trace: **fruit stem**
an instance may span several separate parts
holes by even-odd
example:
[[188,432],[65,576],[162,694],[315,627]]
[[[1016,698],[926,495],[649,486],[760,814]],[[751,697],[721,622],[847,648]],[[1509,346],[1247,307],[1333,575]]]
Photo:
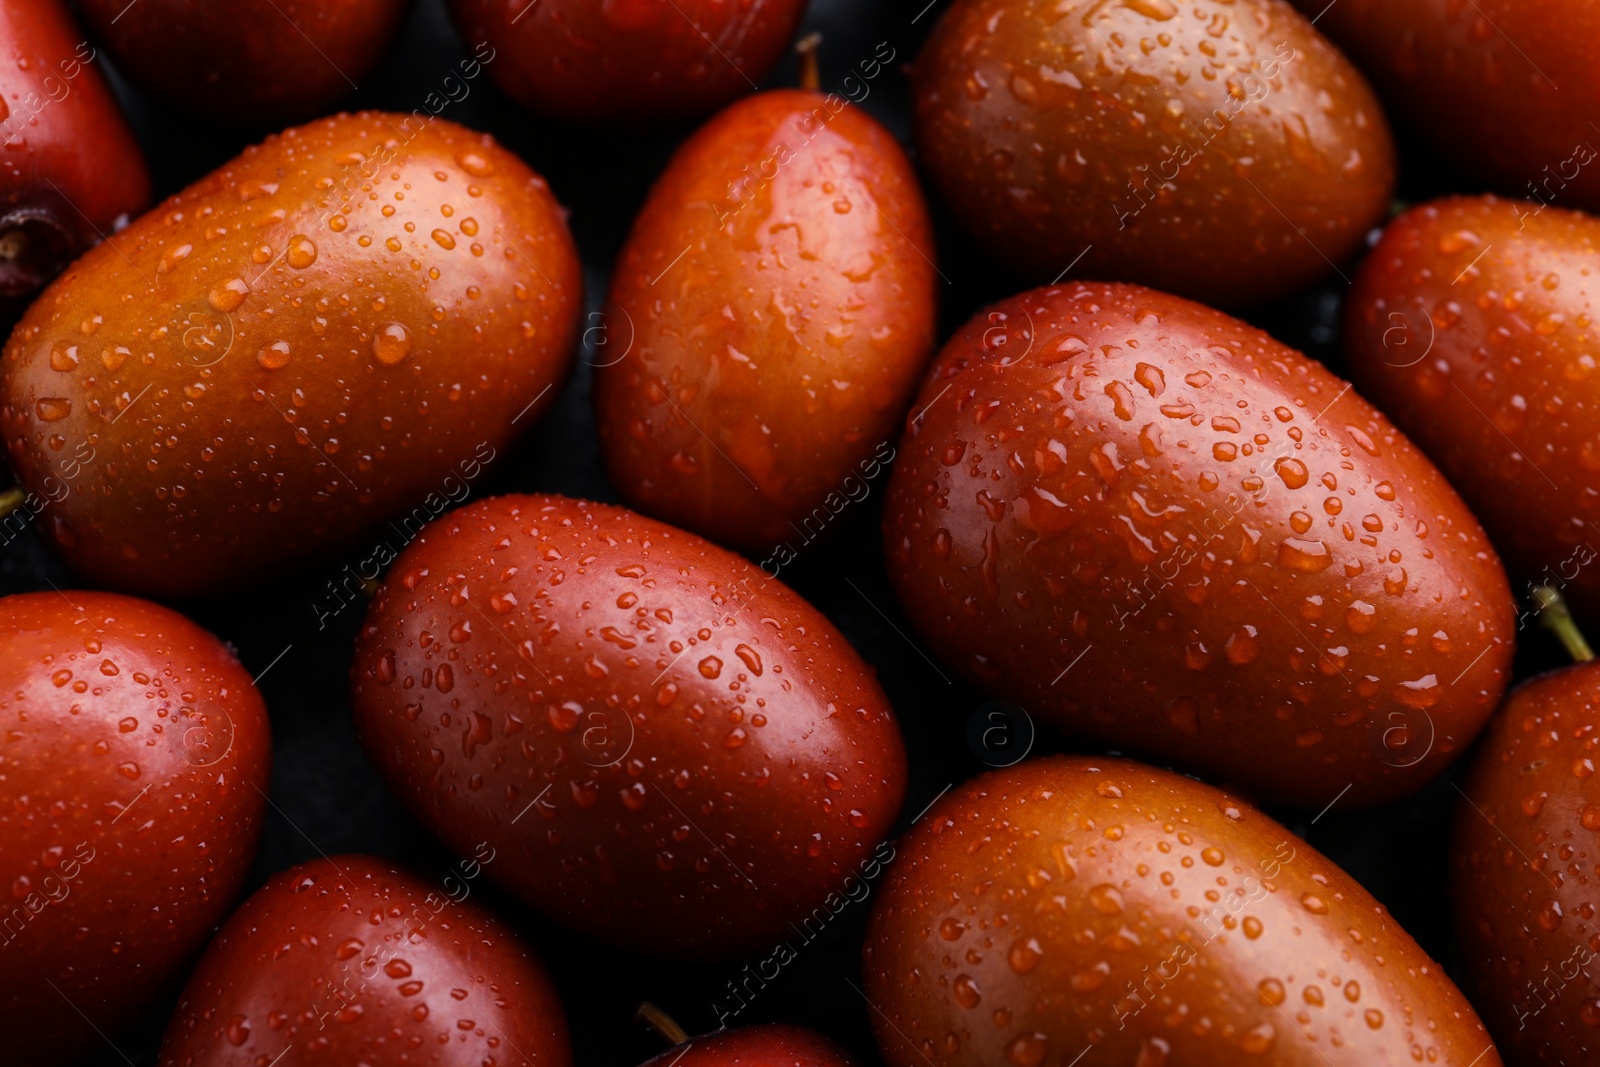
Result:
[[376,597],[378,591],[381,587],[381,583],[375,578],[367,578],[363,576],[358,576],[359,586],[362,592],[367,598],[371,599]]
[[0,492],[0,519],[4,519],[24,503],[27,497],[26,491],[19,486]]
[[1553,587],[1539,586],[1534,589],[1532,595],[1539,608],[1541,625],[1556,635],[1576,662],[1589,662],[1596,656],[1572,616],[1563,598]]
[[820,74],[818,53],[822,37],[821,32],[813,32],[800,40],[796,45],[796,52],[799,58],[799,82],[802,89],[815,92],[820,90]]
[[671,1016],[650,1002],[646,1001],[641,1003],[636,1012],[635,1019],[648,1025],[673,1045],[683,1044],[689,1040],[689,1035]]

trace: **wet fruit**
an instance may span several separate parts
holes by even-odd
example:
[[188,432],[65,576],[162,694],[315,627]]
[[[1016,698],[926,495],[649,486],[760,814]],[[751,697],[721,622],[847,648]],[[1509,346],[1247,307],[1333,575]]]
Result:
[[1031,761],[975,779],[938,801],[901,844],[901,854],[875,901],[864,953],[863,981],[880,1047],[890,1067],[935,1067],[1087,1063],[1229,1065],[1258,1062],[1283,1067],[1397,1067],[1415,1062],[1490,1065],[1501,1062],[1472,1008],[1443,972],[1358,883],[1290,832],[1247,804],[1200,782],[1123,760],[1074,757]]
[[178,979],[242,890],[260,833],[271,752],[266,710],[249,674],[222,642],[178,614],[146,602],[103,592],[22,593],[0,599],[0,866],[6,880],[0,902],[0,1019],[8,1061],[38,1066],[70,1062],[112,1038]]
[[145,161],[101,73],[98,54],[75,27],[64,3],[53,0],[5,0],[0,6],[0,103],[0,141],[6,165],[0,171],[0,296],[13,297],[31,293],[54,277],[65,265],[149,204],[151,189]]
[[1592,780],[1600,746],[1600,664],[1588,664],[1542,675],[1517,688],[1492,721],[1460,785],[1451,850],[1450,884],[1467,988],[1511,1064],[1585,1063],[1600,1053],[1600,983],[1595,980],[1594,838],[1600,826],[1600,784]]
[[1536,203],[1482,197],[1445,199],[1416,208],[1395,219],[1362,267],[1347,306],[1345,342],[1352,374],[1360,387],[1437,463],[1475,510],[1514,570],[1530,581],[1556,586],[1582,613],[1600,612],[1600,528],[1594,516],[1600,456],[1594,413],[1600,402],[1600,380],[1587,324],[1600,312],[1600,284],[1592,275],[1600,244],[1600,220]]
[[571,1060],[566,1024],[557,992],[541,964],[498,919],[466,898],[474,878],[504,858],[485,848],[437,883],[373,857],[350,854],[315,860],[277,874],[224,924],[188,983],[161,1050],[161,1067],[203,1067],[263,1063],[284,1067],[435,1065],[439,1067],[569,1067]]
[[487,875],[528,904],[591,936],[656,954],[716,956],[763,948],[783,938],[873,865],[903,799],[906,759],[893,713],[868,668],[823,615],[743,559],[694,536],[618,508],[550,496],[504,496],[466,506],[431,525],[395,562],[369,612],[351,670],[357,730],[372,761],[415,817],[460,855],[485,840],[501,855]]
[[1413,792],[1456,758],[1488,719],[1508,681],[1515,609],[1500,563],[1480,527],[1438,471],[1369,404],[1320,366],[1242,322],[1190,302],[1134,286],[1083,283],[1025,292],[972,319],[943,350],[915,405],[888,490],[885,523],[888,570],[909,617],[937,653],[976,684],[1075,734],[1205,771],[1282,802],[1311,807],[1381,803]]
[[799,1027],[777,1024],[764,1024],[736,1030],[723,1030],[691,1039],[649,1060],[643,1067],[789,1067],[852,1067],[852,1062],[842,1049],[820,1035]]
[[569,365],[580,303],[579,264],[560,209],[541,178],[489,138],[443,121],[374,112],[330,118],[277,135],[185,190],[79,261],[34,304],[5,348],[0,426],[20,483],[36,493],[63,456],[88,446],[93,456],[39,523],[68,564],[97,583],[173,598],[217,592],[265,575],[290,562],[347,548],[387,519],[412,532],[457,500],[498,450],[535,420]]
[[829,527],[850,502],[863,498],[893,452],[892,439],[934,345],[936,277],[930,224],[911,166],[887,129],[840,97],[785,89],[754,96],[727,109],[681,148],[652,192],[619,260],[606,313],[607,345],[623,349],[596,372],[596,420],[611,481],[634,507],[762,558],[770,575]]
[[468,46],[489,45],[500,57],[488,68],[499,87],[523,105],[552,118],[574,122],[644,122],[702,116],[752,89],[779,60],[803,13],[805,0],[631,0],[542,0],[524,5],[496,0],[452,0],[454,18]]
[[1358,250],[1366,229],[1384,217],[1395,180],[1394,148],[1383,114],[1362,76],[1297,13],[1278,0],[1145,0],[1077,5],[1027,0],[959,0],[947,10],[916,60],[915,138],[931,179],[954,214],[998,263],[1033,281],[1058,280],[1067,272],[1138,282],[1226,307],[1264,301],[1302,290]]
[[388,49],[410,7],[410,0],[238,0],[223,6],[180,0],[79,0],[83,18],[123,72],[139,86],[176,105],[233,123],[276,124],[312,117],[365,84]]
[[1302,11],[1319,16],[1317,25],[1369,75],[1400,122],[1466,175],[1487,179],[1505,192],[1549,203],[1559,198],[1565,205],[1600,210],[1600,167],[1593,166],[1600,140],[1591,122],[1600,108],[1600,84],[1594,79],[1591,43],[1600,32],[1600,9],[1585,0],[1555,0],[1531,8],[1514,0],[1476,0],[1463,4],[1426,0],[1342,0],[1330,6],[1322,0],[1293,0]]

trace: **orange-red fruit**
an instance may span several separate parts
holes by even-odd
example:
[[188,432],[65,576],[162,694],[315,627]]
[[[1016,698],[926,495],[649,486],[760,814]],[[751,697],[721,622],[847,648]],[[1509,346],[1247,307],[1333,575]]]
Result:
[[1393,221],[1359,273],[1346,310],[1345,343],[1352,374],[1360,386],[1431,456],[1476,511],[1513,569],[1534,582],[1556,586],[1583,612],[1600,612],[1600,526],[1596,522],[1596,486],[1600,484],[1600,384],[1589,324],[1600,315],[1600,280],[1593,274],[1600,248],[1600,219],[1535,203],[1483,197],[1446,199],[1413,209]]
[[0,137],[5,167],[0,168],[0,297],[31,294],[123,220],[147,206],[152,192],[144,159],[101,73],[98,54],[74,25],[64,3],[54,0],[0,0]]
[[890,1067],[1038,1067],[1072,1062],[1207,1067],[1256,1063],[1285,1067],[1400,1067],[1420,1062],[1491,1067],[1500,1063],[1480,1020],[1446,975],[1356,881],[1272,819],[1226,793],[1187,778],[1122,760],[1059,757],[990,773],[945,796],[913,829],[875,902],[864,952],[863,979],[880,1047]]
[[893,451],[890,442],[934,346],[936,276],[930,223],[912,168],[892,136],[873,119],[835,95],[788,90],[759,94],[724,111],[681,148],[652,192],[618,263],[606,312],[607,344],[617,346],[595,377],[596,416],[610,478],[632,506],[726,544],[758,554],[786,542],[790,552],[819,534],[849,499],[859,497]]
[[69,1062],[112,1039],[182,974],[241,891],[255,853],[268,781],[270,742],[266,709],[247,672],[222,642],[175,612],[143,601],[104,592],[20,593],[0,600],[0,869],[0,1024],[7,1062],[37,1067]]
[[1507,682],[1513,646],[1514,607],[1500,563],[1483,532],[1439,472],[1372,407],[1322,367],[1237,319],[1187,301],[1135,286],[1082,283],[1025,292],[976,317],[944,348],[916,404],[888,490],[885,529],[889,571],[908,615],[937,653],[975,683],[1076,734],[1204,771],[1278,801],[1311,807],[1381,803],[1413,792],[1456,758],[1491,714]]
[[1600,720],[1600,664],[1587,664],[1541,676],[1519,687],[1495,716],[1463,779],[1455,817],[1449,878],[1467,988],[1511,1064],[1591,1063],[1600,1052],[1600,982],[1596,978],[1594,880],[1596,830],[1600,830],[1600,781],[1593,780],[1597,757],[1596,723]]
[[452,0],[453,16],[470,48],[487,44],[498,56],[488,69],[501,90],[527,107],[554,119],[576,122],[643,122],[699,117],[751,90],[779,60],[803,13],[806,0],[540,0],[536,3],[508,3],[503,0]]
[[842,1049],[820,1035],[800,1027],[778,1024],[764,1024],[737,1030],[722,1030],[692,1039],[649,1060],[643,1067],[852,1067],[852,1062]]
[[0,428],[20,483],[49,503],[38,522],[69,565],[96,583],[173,598],[236,586],[296,561],[350,547],[376,526],[421,503],[425,522],[542,410],[569,366],[581,300],[580,266],[561,211],[542,179],[493,140],[450,123],[376,112],[332,117],[275,136],[193,185],[86,255],[38,299],[9,339],[0,373]]
[[364,84],[388,49],[410,7],[410,0],[231,0],[226,4],[197,3],[190,0],[79,0],[83,18],[123,72],[139,86],[175,104],[228,122],[279,124],[315,115]]
[[529,905],[589,935],[637,950],[670,955],[730,955],[774,944],[882,857],[877,855],[904,799],[905,754],[892,710],[869,669],[824,616],[743,559],[697,537],[618,508],[544,495],[495,497],[456,511],[432,524],[396,561],[367,616],[352,666],[353,705],[361,741],[380,772],[417,819],[460,855],[487,841],[500,855],[487,874]]
[[1300,291],[1357,250],[1368,227],[1383,219],[1395,182],[1394,146],[1381,109],[1362,76],[1295,11],[1278,0],[1133,0],[1075,5],[1031,0],[959,0],[947,10],[916,60],[915,138],[931,179],[952,211],[997,262],[1032,280],[1057,279],[1073,265],[1079,274],[1139,282],[1226,307],[1263,301]]
[[1506,192],[1600,210],[1600,166],[1594,166],[1600,139],[1592,123],[1600,109],[1600,80],[1595,79],[1593,42],[1600,37],[1600,8],[1587,0],[1549,0],[1532,6],[1520,0],[1346,0],[1292,0],[1303,12],[1318,16],[1317,25],[1369,75],[1396,116],[1465,175],[1486,179]]
[[538,960],[497,917],[465,899],[474,879],[503,859],[484,847],[438,884],[370,856],[344,855],[311,861],[276,875],[226,922],[192,975],[162,1044],[161,1067],[230,1067],[269,1063],[276,1067],[483,1067],[571,1067],[567,1028],[556,989]]

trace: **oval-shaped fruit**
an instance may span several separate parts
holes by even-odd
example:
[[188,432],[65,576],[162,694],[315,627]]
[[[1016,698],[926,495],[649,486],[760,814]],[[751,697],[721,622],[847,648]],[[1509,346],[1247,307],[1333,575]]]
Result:
[[1209,785],[1125,760],[1057,757],[983,775],[940,800],[903,842],[887,883],[876,897],[864,951],[864,985],[880,1047],[890,1067],[1038,1067],[1043,1064],[1270,1064],[1274,1067],[1400,1067],[1418,1062],[1483,1066],[1501,1062],[1473,1009],[1444,973],[1355,880],[1269,817]]
[[1240,321],[1184,300],[1132,286],[1084,283],[1023,293],[976,317],[945,347],[918,399],[888,491],[885,525],[889,572],[909,616],[944,659],[978,684],[1075,733],[1219,775],[1277,801],[1313,807],[1384,802],[1414,791],[1457,757],[1492,713],[1509,677],[1515,609],[1499,562],[1484,533],[1440,474],[1379,413],[1324,368]]
[[338,1065],[460,1067],[570,1067],[571,1056],[561,1001],[542,965],[496,917],[466,899],[475,877],[503,859],[486,847],[436,884],[371,856],[350,855],[314,860],[275,875],[227,920],[191,977],[165,1037],[161,1067],[219,1067],[263,1063],[279,1067],[332,1067]]
[[1593,166],[1600,138],[1591,122],[1600,110],[1600,82],[1593,77],[1593,41],[1600,36],[1600,8],[1585,0],[1554,0],[1531,7],[1516,0],[1473,0],[1469,4],[1436,0],[1341,0],[1330,7],[1322,0],[1292,0],[1302,11],[1319,16],[1316,24],[1370,76],[1398,118],[1465,173],[1485,178],[1515,195],[1600,210],[1600,167]]
[[1600,664],[1588,664],[1544,675],[1518,687],[1493,719],[1463,778],[1455,819],[1449,878],[1465,975],[1464,983],[1511,1064],[1591,1063],[1600,1052],[1600,981],[1597,976],[1594,907],[1595,830],[1600,829],[1600,782],[1593,780],[1597,746],[1595,723],[1600,720]]
[[649,1060],[643,1067],[785,1067],[852,1067],[852,1061],[842,1049],[817,1033],[800,1027],[778,1024],[764,1024],[736,1030],[721,1030],[689,1040]]
[[1600,438],[1595,434],[1600,388],[1588,323],[1600,315],[1600,283],[1593,270],[1600,247],[1600,220],[1540,204],[1483,197],[1446,199],[1413,209],[1393,221],[1359,273],[1346,312],[1345,344],[1353,378],[1435,461],[1473,507],[1514,570],[1537,582],[1557,587],[1584,612],[1600,612],[1600,569],[1589,566],[1600,552],[1596,486],[1600,484]]
[[313,116],[363,84],[389,48],[410,6],[410,0],[236,0],[224,6],[180,0],[79,0],[84,21],[132,81],[169,102],[228,122],[277,124]]
[[180,976],[242,889],[256,850],[268,781],[270,742],[266,709],[248,674],[223,642],[169,609],[110,593],[23,593],[0,599],[0,863],[6,891],[0,904],[0,1025],[8,1062],[44,1065],[73,1061],[121,1029]]
[[870,868],[904,798],[905,753],[891,708],[868,668],[823,615],[743,559],[696,537],[618,508],[538,494],[492,498],[460,509],[430,526],[396,561],[369,612],[352,665],[353,702],[360,739],[382,775],[420,821],[460,855],[486,840],[501,856],[488,875],[528,904],[591,936],[652,953],[713,956],[770,946]]
[[936,275],[930,224],[912,168],[892,136],[874,120],[836,95],[782,89],[747,99],[724,111],[680,149],[650,195],[618,262],[606,314],[607,344],[626,345],[625,354],[596,371],[596,417],[611,481],[634,507],[727,544],[758,554],[782,543],[790,553],[819,535],[850,500],[862,497],[892,451],[890,442],[931,353],[934,340]]
[[[45,497],[47,478],[67,483],[41,524],[68,564],[97,583],[176,598],[237,586],[290,562],[347,548],[380,523],[414,507],[402,522],[411,533],[457,499],[495,451],[533,421],[570,363],[581,301],[579,263],[561,211],[542,179],[488,137],[437,119],[413,126],[409,115],[340,115],[277,135],[195,184],[85,256],[36,301],[5,347],[0,427],[21,485]],[[73,477],[62,479],[61,462],[88,449]]]
[[960,0],[946,11],[915,62],[916,142],[932,181],[956,216],[997,261],[1031,280],[1059,279],[1067,270],[1147,284],[1226,307],[1263,301],[1300,291],[1358,250],[1367,229],[1384,217],[1395,182],[1394,146],[1382,111],[1360,74],[1296,12],[1277,0],[1144,0],[1076,5],[1029,0]]
[[495,0],[452,0],[452,13],[469,47],[489,46],[499,58],[488,67],[498,86],[523,105],[551,118],[572,122],[644,122],[699,117],[749,91],[778,62],[803,13],[806,0],[628,0],[544,0],[526,6]]
[[0,139],[6,164],[0,171],[0,296],[25,296],[46,283],[72,260],[149,203],[151,191],[145,160],[95,62],[98,54],[78,32],[64,3],[55,0],[2,0],[0,8],[0,100]]

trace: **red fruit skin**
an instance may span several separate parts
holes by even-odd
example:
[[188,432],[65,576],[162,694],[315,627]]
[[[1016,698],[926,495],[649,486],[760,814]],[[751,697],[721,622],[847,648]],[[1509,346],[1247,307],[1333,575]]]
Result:
[[1501,1062],[1472,1007],[1443,971],[1354,879],[1274,820],[1222,791],[1183,776],[1115,758],[1053,757],[983,775],[944,796],[903,840],[885,886],[876,894],[863,953],[863,983],[879,1045],[889,1067],[1015,1067],[1080,1064],[1311,1067],[1401,1067],[1419,1062],[1481,1067]]
[[1451,844],[1449,882],[1467,989],[1510,1063],[1517,1065],[1590,1063],[1600,1054],[1600,970],[1596,969],[1595,874],[1595,830],[1600,828],[1600,783],[1593,778],[1600,710],[1600,664],[1589,663],[1546,674],[1517,687],[1491,722],[1461,782]]
[[764,1024],[736,1030],[723,1030],[691,1039],[649,1060],[642,1067],[787,1067],[853,1067],[852,1061],[843,1050],[819,1034],[800,1027],[777,1024]]
[[188,982],[161,1049],[160,1067],[343,1067],[360,1063],[369,1067],[569,1067],[572,1062],[564,1013],[556,990],[540,961],[492,914],[466,899],[473,877],[502,858],[484,851],[482,863],[435,883],[372,856],[350,855],[314,860],[279,873],[248,899],[220,930]]
[[0,296],[30,295],[129,216],[149,205],[151,188],[145,160],[99,68],[100,58],[73,23],[64,3],[53,0],[0,0],[0,134],[4,165],[0,170]]
[[1554,586],[1585,614],[1600,613],[1600,526],[1594,521],[1600,454],[1594,431],[1600,412],[1600,383],[1592,375],[1592,343],[1583,324],[1600,316],[1600,282],[1592,276],[1600,242],[1600,220],[1536,203],[1480,197],[1444,199],[1412,209],[1394,220],[1359,272],[1346,309],[1345,346],[1355,382],[1442,468],[1483,521],[1513,570],[1531,581]]
[[275,135],[173,197],[79,260],[33,304],[8,341],[0,368],[0,429],[20,484],[50,502],[37,528],[70,566],[93,583],[168,599],[217,594],[354,547],[393,520],[403,536],[444,511],[506,446],[548,408],[571,365],[582,301],[581,269],[563,211],[543,179],[487,135],[441,120],[368,111],[334,116]]
[[1320,0],[1292,0],[1304,13],[1319,15],[1317,27],[1343,49],[1373,81],[1394,115],[1466,175],[1488,180],[1503,191],[1548,202],[1558,197],[1567,205],[1600,211],[1600,137],[1590,123],[1600,111],[1600,79],[1595,78],[1592,42],[1600,38],[1600,8],[1587,0],[1550,0],[1533,6],[1516,0],[1342,0],[1331,6]]
[[905,753],[892,710],[870,670],[824,616],[741,558],[685,532],[618,508],[546,495],[496,497],[464,507],[430,525],[396,561],[368,613],[352,665],[352,696],[358,735],[382,776],[420,822],[460,855],[485,840],[500,853],[488,876],[537,910],[597,939],[663,956],[723,957],[770,946],[844,884],[885,840],[904,797]]
[[105,592],[22,593],[0,599],[0,838],[0,865],[7,891],[0,906],[0,1022],[7,1062],[38,1067],[70,1061],[113,1038],[182,974],[241,891],[257,847],[269,775],[270,743],[266,709],[248,674],[224,644],[189,620],[158,605]]
[[1482,530],[1438,471],[1377,411],[1321,366],[1235,318],[1134,285],[1083,283],[1025,292],[976,317],[946,345],[917,400],[888,489],[884,525],[889,573],[911,620],[938,654],[976,684],[1073,733],[1226,779],[1280,802],[1319,810],[1342,793],[1341,805],[1373,805],[1407,795],[1443,771],[1479,732],[1509,682],[1515,611],[1503,569]]
[[232,123],[279,125],[317,115],[364,83],[392,44],[411,5],[410,0],[231,0],[226,4],[178,0],[79,0],[84,20],[128,77],[142,88],[177,106]]
[[711,112],[754,88],[780,59],[804,12],[805,0],[543,0],[528,6],[496,0],[452,0],[452,13],[469,49],[487,43],[497,56],[488,66],[494,81],[513,99],[544,116],[568,122],[630,123],[696,118]]
[[934,348],[936,276],[931,225],[911,165],[888,131],[859,109],[817,92],[783,90],[747,98],[718,115],[679,150],[649,198],[618,261],[606,314],[608,344],[629,342],[625,356],[599,367],[594,386],[596,417],[610,479],[633,507],[752,554],[815,538],[850,497],[857,500],[893,453],[891,442]]
[[1395,147],[1379,102],[1357,70],[1283,0],[1149,0],[1071,5],[1034,0],[958,0],[947,8],[915,62],[914,123],[918,150],[931,182],[956,217],[998,264],[1033,282],[1058,280],[1071,268],[1080,276],[1136,282],[1219,306],[1240,306],[1290,296],[1313,284],[1359,250],[1366,231],[1385,217],[1396,180]]

